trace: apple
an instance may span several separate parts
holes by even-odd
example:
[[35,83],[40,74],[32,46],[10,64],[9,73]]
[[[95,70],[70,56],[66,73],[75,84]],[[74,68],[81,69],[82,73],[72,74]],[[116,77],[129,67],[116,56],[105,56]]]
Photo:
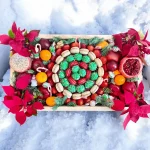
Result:
[[106,56],[108,61],[113,60],[117,62],[119,61],[120,57],[120,53],[119,52],[109,51],[107,55],[108,56]]
[[118,63],[116,61],[112,60],[108,61],[106,65],[107,65],[107,69],[110,71],[114,71],[117,70],[118,66]]

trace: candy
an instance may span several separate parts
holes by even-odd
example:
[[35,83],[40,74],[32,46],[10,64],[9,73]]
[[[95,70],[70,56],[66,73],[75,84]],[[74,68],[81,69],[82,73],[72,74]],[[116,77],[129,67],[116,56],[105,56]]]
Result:
[[73,73],[77,73],[79,71],[80,67],[77,65],[76,65],[72,67],[72,71]]
[[84,85],[79,85],[79,87],[78,85],[76,89],[78,93],[81,93],[85,91],[85,89]]
[[69,84],[68,89],[71,93],[75,93],[76,91],[76,87],[74,85],[70,85]]
[[60,69],[65,70],[68,68],[68,62],[66,61],[62,61],[60,64]]
[[82,60],[82,54],[78,53],[74,55],[75,60],[80,61]]
[[81,69],[79,70],[79,74],[81,77],[85,77],[86,75],[86,70],[85,69]]
[[52,69],[53,74],[54,73],[57,73],[59,69],[59,65],[57,64],[55,64]]
[[90,52],[89,51],[88,49],[81,48],[83,49],[80,49],[80,53],[84,55],[86,55]]
[[97,104],[96,103],[93,99],[91,102],[90,100],[90,106],[93,107]]
[[87,64],[84,62],[80,62],[79,66],[84,69],[87,69],[88,68],[88,64]]
[[68,80],[68,81],[71,83],[69,84],[76,85],[76,81],[71,77],[69,77]]
[[82,98],[86,98],[91,95],[91,92],[89,91],[84,92],[82,94]]
[[89,56],[86,55],[82,57],[82,61],[86,63],[89,63],[91,60]]
[[58,92],[62,92],[64,89],[61,83],[57,83],[56,86],[56,88]]
[[71,62],[69,66],[71,67],[79,64],[78,61],[75,61]]
[[66,75],[68,78],[71,74],[71,69],[69,67],[66,71]]
[[73,56],[74,55],[70,55],[65,59],[69,62],[71,62],[75,60]]
[[64,59],[64,57],[60,56],[57,57],[55,62],[59,65]]
[[93,52],[89,52],[88,54],[91,59],[91,60],[95,60],[96,56]]
[[72,94],[70,91],[66,90],[64,90],[63,93],[63,95],[67,96],[67,98],[71,98]]
[[98,58],[97,58],[94,60],[99,68],[100,67],[102,66],[102,61]]
[[91,71],[89,70],[87,70],[86,73],[86,77],[84,78],[89,79],[91,75]]
[[80,79],[80,75],[78,73],[74,73],[73,72],[72,77],[74,80],[79,80]]
[[80,85],[85,83],[86,82],[86,78],[82,78],[78,80],[78,84]]
[[91,88],[94,84],[95,83],[91,80],[88,80],[87,82],[86,80],[85,87],[87,89]]
[[79,53],[79,48],[77,47],[72,47],[70,51],[72,53]]
[[65,77],[65,72],[61,70],[60,70],[58,74],[59,78],[61,78],[61,79]]
[[101,67],[99,67],[98,70],[98,74],[99,76],[103,76],[104,74],[104,69]]
[[63,51],[61,54],[63,57],[69,56],[67,55],[70,55],[70,51],[68,50]]
[[52,77],[53,82],[55,83],[59,82],[59,79],[57,74],[53,74]]
[[102,84],[103,80],[103,78],[102,77],[98,77],[97,82],[96,80],[96,85],[100,86]]
[[61,80],[61,82],[64,87],[68,87],[69,85],[69,83],[67,79],[65,78]]
[[95,71],[97,68],[97,64],[94,62],[90,62],[89,67],[89,68],[91,71]]
[[99,77],[97,72],[93,72],[91,75],[90,79],[95,81],[95,80],[99,79],[97,78]]
[[76,100],[81,98],[81,94],[77,93],[73,94],[72,93],[72,98]]
[[95,85],[91,88],[90,92],[93,94],[97,92],[95,91],[97,91],[99,87],[96,85]]

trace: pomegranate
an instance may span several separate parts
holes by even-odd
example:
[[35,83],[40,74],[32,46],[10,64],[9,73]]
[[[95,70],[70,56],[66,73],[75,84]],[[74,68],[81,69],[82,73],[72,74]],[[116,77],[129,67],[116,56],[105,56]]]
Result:
[[125,84],[123,84],[122,88],[125,92],[125,90],[131,92],[132,93],[136,91],[136,86],[134,82],[125,82]]
[[143,66],[141,59],[137,57],[125,57],[121,60],[119,70],[122,75],[127,78],[132,78],[137,76],[141,73]]
[[118,63],[116,61],[112,60],[110,61],[108,61],[107,64],[107,69],[110,71],[115,71],[118,67]]

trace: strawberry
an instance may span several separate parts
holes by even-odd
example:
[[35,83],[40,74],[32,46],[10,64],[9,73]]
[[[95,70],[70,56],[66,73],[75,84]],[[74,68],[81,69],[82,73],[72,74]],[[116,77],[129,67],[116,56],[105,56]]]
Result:
[[114,99],[113,102],[113,106],[110,108],[116,111],[122,111],[124,109],[125,105],[125,103],[124,102],[117,99]]

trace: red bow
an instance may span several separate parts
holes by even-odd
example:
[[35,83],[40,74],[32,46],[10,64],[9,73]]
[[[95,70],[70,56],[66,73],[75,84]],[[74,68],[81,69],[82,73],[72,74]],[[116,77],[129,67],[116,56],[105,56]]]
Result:
[[127,91],[124,91],[125,98],[125,102],[128,106],[129,104],[129,108],[121,113],[121,115],[128,113],[128,114],[125,119],[123,125],[125,130],[126,128],[126,127],[130,120],[136,123],[140,117],[147,118],[148,118],[148,115],[146,114],[150,113],[150,105],[147,104],[143,99],[143,95],[144,87],[142,82],[141,82],[138,87],[137,92],[138,93],[134,93],[134,94]]

